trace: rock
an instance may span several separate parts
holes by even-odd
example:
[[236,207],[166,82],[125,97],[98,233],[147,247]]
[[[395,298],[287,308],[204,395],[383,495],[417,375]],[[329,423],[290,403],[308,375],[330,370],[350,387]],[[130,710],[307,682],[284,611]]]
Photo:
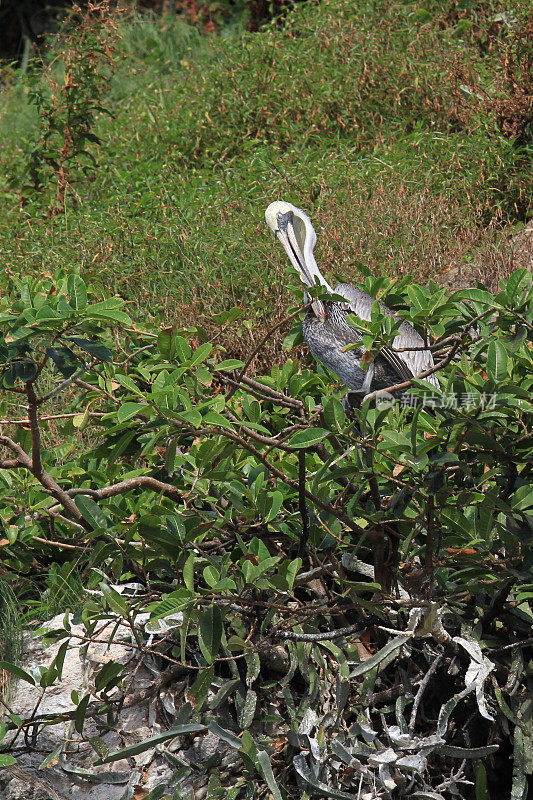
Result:
[[270,645],[259,651],[259,656],[261,665],[266,667],[279,674],[284,675],[289,671],[290,665],[290,656],[286,649],[281,645],[272,646]]
[[[116,731],[102,732],[96,719],[86,718],[82,737],[76,732],[73,720],[29,730],[26,739],[20,733],[10,751],[17,759],[17,766],[0,771],[0,800],[41,800],[45,796],[57,800],[125,800],[134,796],[136,789],[146,793],[159,786],[169,784],[175,772],[154,747],[129,759],[97,766],[93,763],[98,757],[86,738],[99,737],[110,753],[145,740],[167,728],[167,720],[158,720],[157,696],[122,708]],[[14,686],[10,706],[14,714],[27,719],[34,713],[56,715],[75,710],[71,695],[73,691],[81,698],[92,689],[98,672],[111,660],[126,666],[123,684],[128,689],[127,697],[140,692],[158,678],[139,659],[138,650],[132,646],[132,632],[124,625],[116,626],[117,619],[99,625],[88,644],[84,626],[70,623],[71,637],[64,660],[61,680],[48,687],[41,699],[42,689],[20,679]],[[47,668],[56,656],[65,638],[45,648],[42,636],[25,636],[22,668],[37,678],[39,667]],[[64,628],[64,615],[60,614],[45,625],[46,631]],[[57,750],[57,755],[45,769],[38,769],[45,758]],[[10,731],[2,743],[13,742],[16,732]],[[136,624],[147,622],[149,615],[138,615]]]

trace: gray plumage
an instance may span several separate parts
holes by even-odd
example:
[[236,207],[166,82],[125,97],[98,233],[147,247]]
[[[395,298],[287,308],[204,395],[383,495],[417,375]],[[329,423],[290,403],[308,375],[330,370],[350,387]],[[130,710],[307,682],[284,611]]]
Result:
[[[366,293],[348,284],[341,283],[333,290],[322,275],[313,256],[316,235],[309,217],[302,211],[291,204],[277,201],[269,206],[265,215],[268,226],[276,233],[304,284],[310,288],[317,283],[322,285],[331,293],[343,296],[347,302],[314,300],[305,316],[303,323],[304,337],[314,356],[336,374],[351,390],[365,394],[370,391],[383,389],[414,377],[434,366],[431,350],[406,348],[425,348],[425,342],[418,332],[406,321],[401,322],[391,347],[384,347],[366,370],[360,365],[365,352],[363,345],[347,352],[342,352],[347,345],[362,342],[362,333],[347,321],[347,316],[351,314],[365,321],[371,321],[371,312],[375,299]],[[398,318],[384,303],[379,303],[381,311],[388,316]],[[439,384],[436,374],[425,377],[438,390]]]
[[[351,314],[370,322],[372,305],[376,301],[370,295],[348,284],[338,284],[333,293],[344,296],[348,302],[324,301],[326,319],[321,319],[309,308],[303,322],[303,335],[314,356],[332,370],[350,389],[360,392],[369,373],[360,366],[365,352],[364,346],[343,353],[344,346],[362,341],[362,332],[348,323],[347,316]],[[432,354],[427,350],[419,350],[396,352],[390,348],[383,348],[373,363],[373,374],[370,380],[372,390],[380,390],[411,378],[434,366]],[[397,335],[393,341],[393,348],[424,347],[424,340],[409,323],[402,321]],[[388,316],[396,316],[388,307],[380,303],[380,310]],[[438,389],[439,383],[434,374],[425,378]],[[369,385],[365,391],[371,391]]]

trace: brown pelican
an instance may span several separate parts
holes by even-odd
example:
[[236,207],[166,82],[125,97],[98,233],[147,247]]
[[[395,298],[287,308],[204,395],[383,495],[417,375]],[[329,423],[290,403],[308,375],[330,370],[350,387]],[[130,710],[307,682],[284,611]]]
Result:
[[[319,270],[313,254],[316,241],[316,235],[310,219],[304,211],[287,202],[275,201],[268,206],[265,216],[268,227],[276,234],[305,286],[311,288],[320,283],[329,293],[342,296],[347,302],[315,299],[311,304],[303,321],[304,338],[315,357],[329,368],[353,391],[364,396],[372,390],[380,390],[412,378],[434,366],[432,353],[425,346],[424,338],[408,323],[402,320],[391,347],[383,347],[372,363],[366,369],[360,365],[366,349],[362,346],[362,333],[347,321],[347,316],[351,314],[365,321],[371,321],[371,312],[375,299],[366,293],[344,282],[332,289]],[[424,379],[438,389],[440,384],[433,373]],[[380,310],[387,316],[396,316],[386,305],[379,303]],[[344,352],[347,346],[361,341],[361,347]]]

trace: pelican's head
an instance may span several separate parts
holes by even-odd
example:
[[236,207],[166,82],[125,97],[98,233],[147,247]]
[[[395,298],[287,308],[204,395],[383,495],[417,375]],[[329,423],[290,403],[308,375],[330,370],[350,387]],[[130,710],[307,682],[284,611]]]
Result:
[[[313,255],[313,251],[316,241],[316,235],[310,219],[306,213],[290,203],[282,201],[273,201],[266,210],[265,217],[268,227],[275,233],[282,244],[292,264],[299,274],[303,283],[310,288],[315,286],[317,282],[325,286],[328,291],[332,291],[320,272]],[[311,307],[318,318],[325,319],[326,312],[323,302],[315,299]]]

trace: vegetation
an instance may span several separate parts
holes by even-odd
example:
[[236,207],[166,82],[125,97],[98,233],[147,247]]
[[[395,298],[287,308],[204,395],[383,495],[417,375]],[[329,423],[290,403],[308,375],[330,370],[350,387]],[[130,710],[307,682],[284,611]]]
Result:
[[[526,17],[520,7],[494,22],[496,7],[429,6],[425,13],[412,5],[327,3],[299,5],[283,28],[273,26],[258,35],[206,40],[179,19],[123,19],[113,61],[114,76],[96,88],[91,102],[110,111],[96,119],[71,90],[68,103],[82,104],[82,118],[74,122],[78,138],[86,131],[101,142],[84,140],[86,155],[70,157],[69,213],[53,217],[61,177],[52,162],[60,164],[67,133],[58,134],[50,153],[41,141],[54,118],[62,125],[67,89],[54,92],[57,85],[66,87],[60,61],[53,58],[39,80],[41,103],[22,80],[4,92],[5,105],[0,125],[4,207],[0,228],[6,274],[19,274],[21,260],[29,272],[80,267],[90,282],[99,283],[102,298],[111,289],[129,301],[136,315],[192,324],[237,304],[267,303],[266,310],[258,309],[259,328],[282,316],[289,300],[285,263],[274,260],[261,217],[271,198],[287,197],[314,214],[328,235],[319,237],[318,261],[347,276],[362,262],[375,274],[415,274],[423,282],[454,269],[471,270],[494,289],[509,269],[508,237],[527,217],[531,194],[530,141],[527,124],[519,138],[498,126],[504,104],[510,117],[518,93],[529,95],[523,42],[508,21]],[[94,43],[73,33],[57,46],[68,53],[72,68],[83,69]],[[31,184],[30,155],[43,149],[50,169],[35,191]],[[236,351],[255,344],[255,331],[230,332]],[[512,83],[504,70],[510,62],[516,65]],[[273,304],[271,286],[279,287]]]
[[[95,4],[80,26],[68,26],[41,68],[24,77],[6,72],[0,142],[1,246],[4,258],[0,304],[0,504],[3,606],[13,610],[12,586],[29,622],[71,610],[51,639],[66,640],[52,666],[32,675],[17,663],[18,634],[7,616],[2,673],[45,689],[59,681],[73,621],[83,623],[89,639],[102,619],[131,630],[140,660],[150,655],[164,675],[184,677],[183,705],[161,740],[211,730],[239,755],[238,775],[224,785],[210,772],[209,797],[400,797],[527,798],[533,731],[527,688],[531,669],[531,427],[533,292],[529,270],[514,269],[507,239],[528,217],[531,182],[529,9],[521,4],[324,2],[306,3],[262,32],[207,39],[179,19],[110,14],[107,2]],[[347,415],[333,376],[286,353],[301,341],[291,290],[301,296],[264,232],[263,209],[275,197],[291,198],[319,221],[318,261],[366,288],[427,334],[435,353],[442,392],[418,379],[393,403],[371,398]],[[107,663],[86,695],[73,697],[73,711],[53,718],[6,716],[0,767],[15,763],[18,734],[70,718],[101,764],[139,754],[154,741],[109,753],[98,736],[88,736],[86,722],[117,727],[125,693],[119,664]],[[375,353],[394,336],[390,322],[377,311],[365,329],[365,345]],[[451,269],[466,270],[486,283],[452,292],[441,285]],[[153,624],[168,620],[170,633],[154,644],[139,615],[148,610]],[[128,581],[141,590],[130,602],[118,590]],[[181,768],[175,778],[202,779],[189,768]],[[162,785],[152,797],[171,797]]]
[[[495,297],[480,289],[458,291],[449,298],[433,284],[428,291],[404,281],[393,286],[383,278],[367,280],[370,292],[382,287],[390,303],[411,303],[411,321],[424,320],[435,337],[443,394],[421,379],[400,403],[366,403],[349,418],[326,376],[290,360],[261,378],[249,379],[243,361],[219,360],[211,342],[192,348],[180,330],[152,331],[133,326],[119,297],[95,302],[82,278],[73,272],[59,281],[22,279],[12,289],[18,300],[3,304],[3,386],[26,411],[13,436],[0,435],[8,457],[1,462],[5,570],[28,579],[25,593],[30,606],[36,580],[45,584],[52,609],[71,607],[91,636],[99,620],[119,618],[135,632],[140,657],[153,652],[161,665],[176,663],[189,677],[190,710],[170,736],[211,729],[240,751],[244,773],[235,790],[241,790],[256,769],[277,797],[276,773],[290,795],[290,763],[308,791],[356,790],[341,767],[362,756],[371,789],[391,725],[399,729],[395,761],[402,779],[378,775],[385,790],[405,784],[404,759],[421,741],[438,782],[430,784],[424,778],[426,755],[415,785],[420,791],[468,784],[476,775],[463,766],[457,772],[446,757],[475,760],[498,752],[498,720],[527,725],[529,703],[520,692],[528,670],[510,688],[487,676],[496,669],[505,675],[517,651],[511,645],[529,635],[531,583],[531,353],[527,342],[532,328],[533,292],[528,271],[516,271]],[[415,721],[422,694],[412,676],[399,705],[367,706],[368,694],[379,686],[395,694],[406,659],[413,659],[423,687],[437,670],[442,677],[454,658],[470,668],[465,701],[464,671],[429,703],[440,719],[436,729]],[[121,670],[107,663],[90,694],[77,698],[76,727],[82,734],[85,712],[117,714],[121,699],[108,696]],[[136,625],[136,616],[148,607],[154,620],[180,615],[179,638],[151,648]],[[286,663],[282,694],[276,696],[263,653],[281,642]],[[266,694],[276,702],[277,735],[250,735],[252,723],[273,721],[261,711]],[[109,583],[139,580],[145,592],[130,606]],[[377,316],[366,333],[369,348],[380,347],[390,320]],[[527,765],[514,769],[513,792],[525,797]],[[55,662],[38,677],[43,688],[61,678],[61,666]],[[108,754],[93,736],[89,741],[104,762],[128,756],[130,749]],[[207,702],[211,684],[232,710],[230,717],[216,713],[219,702]],[[494,754],[491,781],[503,788],[502,764]],[[315,731],[321,756],[295,735]],[[373,749],[353,729],[353,724],[370,726]],[[362,582],[356,573],[373,559],[373,579]],[[524,740],[515,736],[515,765],[523,762]],[[76,446],[89,430],[95,443],[81,454]],[[363,647],[365,633],[375,654],[362,657],[353,640]],[[4,668],[33,683],[38,679],[5,662]],[[218,319],[219,324],[244,315],[237,307]],[[14,719],[5,729],[35,725],[36,716],[27,722]],[[61,398],[61,413],[52,415],[47,408]],[[449,728],[450,713],[460,703],[457,722]],[[67,617],[57,637],[70,636]],[[399,598],[390,592],[398,583],[406,589]],[[51,445],[45,443],[51,426],[57,426]],[[391,624],[400,634],[390,640]]]

